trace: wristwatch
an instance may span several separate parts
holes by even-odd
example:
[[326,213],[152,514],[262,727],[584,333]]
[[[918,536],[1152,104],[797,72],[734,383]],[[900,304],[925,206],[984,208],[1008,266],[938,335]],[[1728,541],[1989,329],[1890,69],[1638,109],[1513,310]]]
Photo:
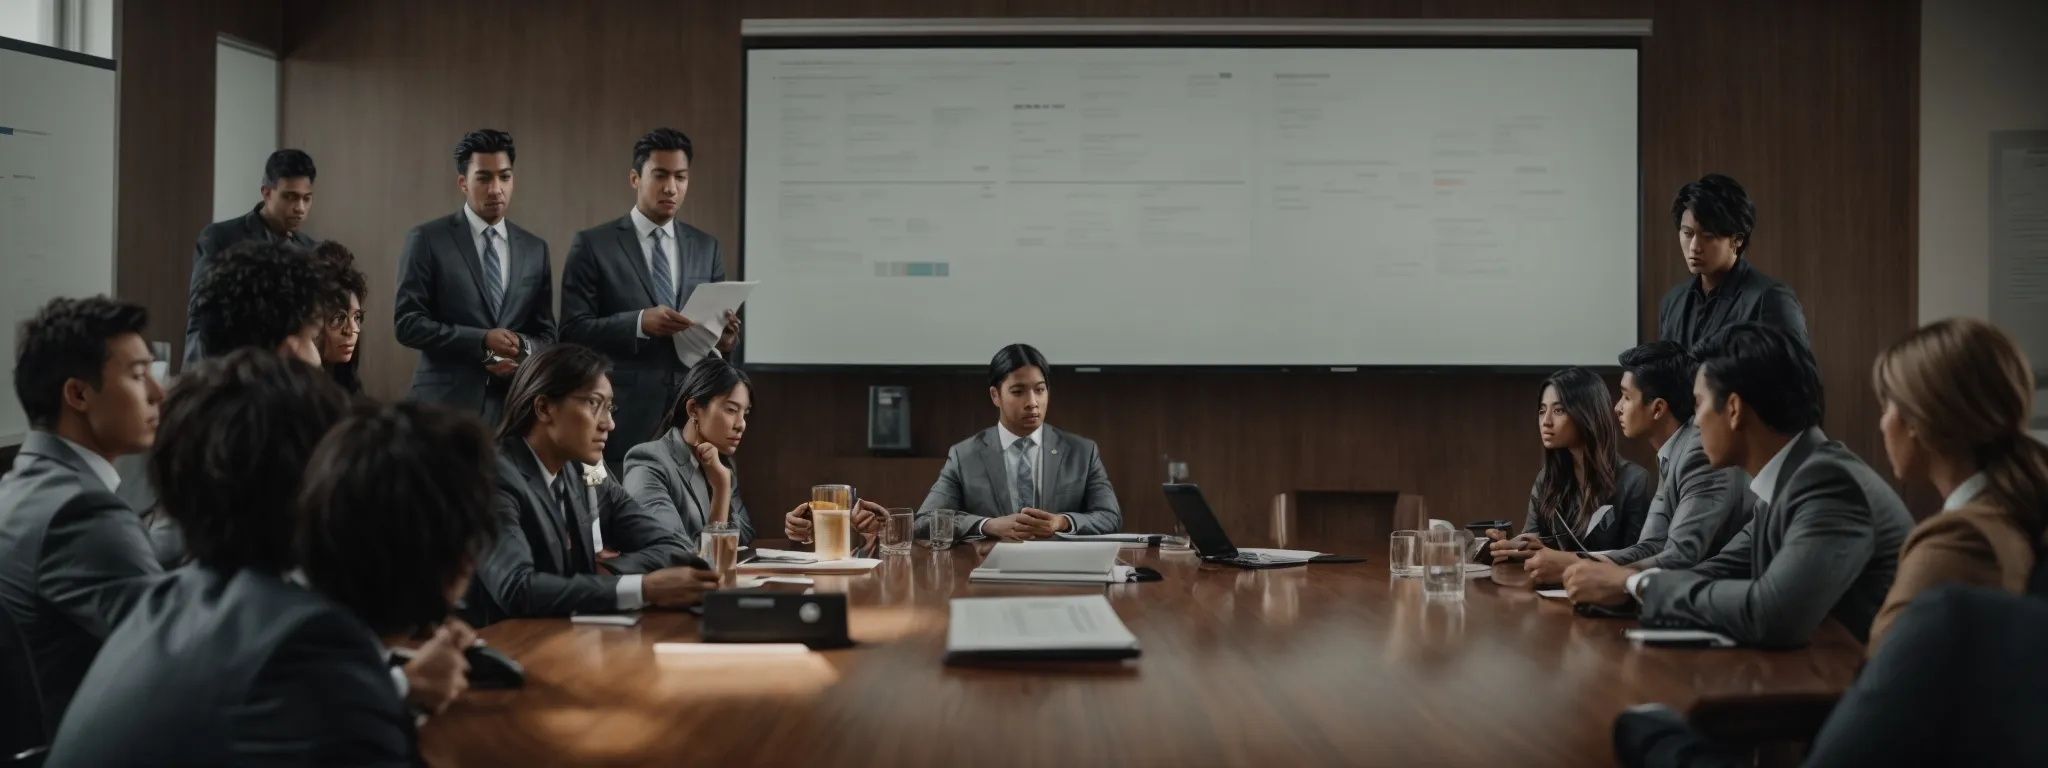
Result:
[[1642,593],[1649,575],[1662,569],[1650,568],[1630,575],[1625,581],[1624,587],[1628,595],[1639,602],[1643,600]]

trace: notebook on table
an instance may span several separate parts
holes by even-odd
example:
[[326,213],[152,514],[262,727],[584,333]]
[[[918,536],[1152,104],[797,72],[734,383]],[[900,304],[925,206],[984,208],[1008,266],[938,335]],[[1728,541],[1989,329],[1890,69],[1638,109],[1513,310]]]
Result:
[[1131,633],[1103,595],[1072,596],[959,598],[951,600],[945,663],[1034,660],[1063,661],[1119,660],[1140,656],[1138,639]]

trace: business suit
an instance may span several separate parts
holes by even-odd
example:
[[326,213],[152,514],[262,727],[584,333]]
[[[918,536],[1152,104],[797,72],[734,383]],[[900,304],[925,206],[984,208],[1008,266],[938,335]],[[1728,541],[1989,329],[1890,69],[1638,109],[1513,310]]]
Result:
[[1646,521],[1652,493],[1649,474],[1639,465],[1624,459],[1617,466],[1617,486],[1612,497],[1599,503],[1613,508],[1587,530],[1567,532],[1556,524],[1557,519],[1570,520],[1576,516],[1576,494],[1571,495],[1557,515],[1543,514],[1538,506],[1542,490],[1540,473],[1531,491],[1523,531],[1556,538],[1545,543],[1551,548],[1566,551],[1580,551],[1595,552],[1624,548],[1637,542]]
[[1727,327],[1746,322],[1758,322],[1785,330],[1804,344],[1811,345],[1802,307],[1792,289],[1755,269],[1746,258],[1738,258],[1736,264],[1712,293],[1705,292],[1700,277],[1695,276],[1671,289],[1661,301],[1659,316],[1660,340],[1677,342],[1690,349]]
[[[247,241],[271,242],[281,237],[272,231],[261,217],[261,203],[242,216],[213,223],[204,228],[197,238],[189,281],[185,348],[180,372],[192,370],[206,355],[199,342],[196,318],[196,299],[197,291],[214,258],[235,246]],[[290,243],[311,250],[316,244],[315,240],[301,231],[283,237]]]
[[[562,470],[573,490],[569,495],[572,509],[565,515],[535,455],[522,439],[514,438],[501,443],[491,509],[501,525],[496,543],[480,560],[463,616],[478,627],[506,618],[565,616],[579,612],[608,613],[620,611],[620,574],[643,574],[688,561],[689,548],[681,538],[679,521],[647,512],[611,477],[595,488],[585,485],[582,464],[568,462]],[[620,556],[604,563],[610,574],[597,571],[596,544],[592,539],[593,520],[600,525],[605,547],[619,551]]]
[[1659,481],[1638,543],[1608,553],[1609,560],[1620,565],[1635,564],[1639,567],[1687,568],[1719,552],[1748,522],[1751,508],[1746,487],[1749,478],[1739,467],[1713,468],[1700,442],[1697,427],[1688,421],[1675,432],[1659,450]]
[[2011,515],[1988,498],[1978,497],[1974,502],[1930,516],[1912,530],[1900,552],[1897,575],[1874,620],[1869,637],[1869,651],[1874,655],[1892,623],[1920,594],[1948,583],[1979,586],[2021,595],[2027,591],[2029,577],[2036,566],[2041,541],[2022,530]]
[[677,290],[674,297],[658,296],[633,214],[575,234],[563,268],[561,337],[565,341],[589,346],[611,357],[616,365],[610,375],[615,395],[617,431],[627,439],[612,442],[606,449],[606,461],[617,468],[634,442],[651,439],[678,393],[687,370],[677,355],[671,337],[641,337],[640,311],[665,303],[681,309],[698,285],[727,279],[717,239],[681,221],[672,219],[674,254],[679,270],[671,276]]
[[[1035,508],[1071,517],[1074,534],[1099,534],[1117,532],[1121,527],[1121,510],[1094,441],[1043,425],[1041,492]],[[1003,428],[997,425],[951,447],[944,467],[918,512],[917,529],[928,533],[930,510],[949,509],[984,519],[1013,515],[1021,509],[1010,489],[1010,474],[1004,462]],[[969,539],[981,521],[961,521],[959,535]]]
[[1868,638],[1872,622],[1896,575],[1900,548],[1913,524],[1905,505],[1887,483],[1845,447],[1812,428],[1795,437],[1782,452],[1782,462],[1773,478],[1769,465],[1754,484],[1760,501],[1753,519],[1717,555],[1688,570],[1644,571],[1642,621],[1649,626],[1697,626],[1725,634],[1744,644],[1785,648],[1804,644],[1825,618],[1833,616],[1861,642]]
[[[678,519],[680,534],[690,551],[695,552],[710,516],[709,502],[711,490],[694,453],[683,441],[678,430],[671,430],[661,438],[635,446],[627,453],[625,460],[625,487],[636,502],[660,519]],[[729,519],[738,527],[741,545],[751,544],[755,536],[755,529],[741,497],[736,469],[732,469],[730,459],[720,456],[732,473]]]
[[120,500],[75,450],[53,434],[38,430],[26,435],[11,473],[0,481],[0,607],[17,628],[35,671],[34,680],[6,680],[5,686],[31,685],[39,690],[43,723],[54,727],[105,639],[149,586],[163,575],[137,513]]
[[490,309],[481,257],[475,243],[476,230],[466,209],[415,226],[406,235],[394,305],[394,329],[401,345],[420,351],[406,399],[437,403],[482,416],[486,424],[498,423],[511,378],[494,376],[486,370],[486,333],[502,327],[523,337],[529,354],[556,340],[552,280],[546,241],[503,219],[510,265],[501,276],[502,297],[495,315]]
[[46,764],[52,766],[197,765],[408,765],[414,760],[416,734],[374,633],[347,609],[277,575],[248,569],[230,573],[195,564],[153,584],[106,642],[59,729]]

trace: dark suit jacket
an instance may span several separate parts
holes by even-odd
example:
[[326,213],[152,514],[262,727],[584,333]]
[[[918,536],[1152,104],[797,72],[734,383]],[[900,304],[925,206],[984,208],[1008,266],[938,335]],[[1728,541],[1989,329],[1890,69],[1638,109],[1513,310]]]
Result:
[[[709,518],[709,510],[699,504],[697,491],[701,490],[708,501],[710,494],[708,482],[694,462],[696,458],[675,430],[660,439],[635,446],[628,452],[625,461],[625,487],[641,506],[659,518],[678,520],[680,533],[691,552],[696,551]],[[732,522],[739,527],[741,545],[749,545],[755,537],[755,527],[741,497],[736,469],[732,469],[731,497],[729,512]],[[721,457],[730,470],[732,462]]]
[[1674,287],[1661,301],[1659,317],[1660,340],[1680,342],[1689,349],[1726,327],[1746,322],[1761,322],[1787,331],[1804,343],[1810,344],[1803,310],[1793,290],[1755,269],[1746,258],[1739,260],[1725,281],[1710,296],[1702,291],[1700,278],[1696,276]]
[[[1120,507],[1094,442],[1046,425],[1041,449],[1043,494],[1038,506],[1046,512],[1071,515],[1075,534],[1102,534],[1120,531],[1122,518]],[[952,447],[939,477],[918,511],[917,531],[928,534],[930,511],[948,508],[974,517],[991,518],[1015,514],[1020,508],[1012,497],[1003,453],[1001,427],[991,427]],[[959,537],[968,539],[979,521],[968,519],[960,522]]]
[[1892,487],[1839,442],[1829,441],[1817,427],[1796,437],[1778,474],[1770,503],[1756,507],[1752,521],[1717,555],[1689,569],[1657,572],[1643,582],[1642,621],[1647,626],[1694,626],[1720,632],[1745,644],[1775,647],[1803,646],[1825,618],[1833,616],[1860,641],[1867,641],[1870,627],[1896,575],[1900,549],[1914,521]]
[[353,765],[407,765],[415,758],[415,724],[403,704],[376,636],[346,609],[277,575],[248,570],[228,574],[197,565],[180,569],[151,587],[106,642],[64,718],[48,758],[48,766]]
[[1668,448],[1671,459],[1659,463],[1658,484],[1638,543],[1608,554],[1613,563],[1639,567],[1686,568],[1719,552],[1748,522],[1754,497],[1747,490],[1748,476],[1738,467],[1714,469],[1706,457],[1695,426],[1688,422],[1672,435]]
[[57,437],[41,430],[27,434],[11,473],[0,479],[0,607],[16,627],[35,669],[35,680],[0,680],[0,686],[32,685],[40,691],[43,723],[54,727],[105,639],[145,590],[162,575],[138,515],[110,491],[88,465]]
[[495,544],[480,561],[463,616],[478,627],[506,618],[565,616],[578,612],[609,613],[618,611],[617,586],[620,576],[597,573],[592,535],[593,521],[598,521],[606,547],[622,553],[605,564],[613,574],[641,574],[689,561],[690,549],[683,540],[676,519],[659,517],[635,502],[614,477],[593,488],[582,484],[583,465],[570,461],[563,470],[584,493],[572,494],[574,524],[568,526],[581,554],[581,562],[570,562],[565,551],[561,510],[531,449],[519,437],[501,443],[492,507],[502,526]]
[[[211,259],[236,245],[249,240],[271,241],[277,237],[260,216],[261,203],[242,216],[210,224],[198,235],[188,287],[188,310],[186,328],[186,344],[180,371],[189,371],[205,358],[206,353],[199,344],[195,313],[196,290],[210,266]],[[293,244],[309,249],[316,245],[315,240],[303,232],[294,232],[288,237]]]
[[[613,384],[617,432],[626,438],[610,442],[605,459],[616,466],[635,443],[651,439],[680,388],[682,377],[687,371],[675,353],[672,338],[639,338],[640,311],[658,304],[647,259],[631,215],[576,233],[563,266],[561,339],[591,347],[611,356],[616,366],[610,375]],[[727,279],[717,239],[679,220],[674,222],[680,274],[674,276],[679,295],[674,304],[680,309],[698,285]]]
[[1648,471],[1624,458],[1618,466],[1616,491],[1612,497],[1595,506],[1612,506],[1611,511],[1588,530],[1580,534],[1575,528],[1570,534],[1553,522],[1559,517],[1568,520],[1575,518],[1577,511],[1567,508],[1557,516],[1542,514],[1537,508],[1541,485],[1540,471],[1537,484],[1532,487],[1523,530],[1545,536],[1558,536],[1557,540],[1545,542],[1547,547],[1567,551],[1580,551],[1579,543],[1583,543],[1584,551],[1597,552],[1624,548],[1637,543],[1647,517],[1652,495],[1651,480]]
[[510,380],[493,376],[486,370],[484,338],[495,327],[510,330],[528,340],[529,354],[556,340],[552,281],[547,242],[507,220],[506,225],[510,248],[510,269],[503,277],[504,293],[498,316],[491,316],[483,292],[483,272],[467,216],[460,210],[413,227],[405,239],[394,306],[394,326],[398,342],[420,353],[406,398],[437,403],[484,416],[487,424],[496,424]]

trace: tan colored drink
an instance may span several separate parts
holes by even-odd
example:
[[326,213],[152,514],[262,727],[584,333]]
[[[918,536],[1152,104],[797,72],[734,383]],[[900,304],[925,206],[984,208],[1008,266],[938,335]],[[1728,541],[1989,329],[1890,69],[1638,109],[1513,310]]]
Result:
[[851,512],[854,502],[852,486],[843,485],[819,485],[812,488],[811,512],[815,545],[814,551],[822,561],[851,558]]

